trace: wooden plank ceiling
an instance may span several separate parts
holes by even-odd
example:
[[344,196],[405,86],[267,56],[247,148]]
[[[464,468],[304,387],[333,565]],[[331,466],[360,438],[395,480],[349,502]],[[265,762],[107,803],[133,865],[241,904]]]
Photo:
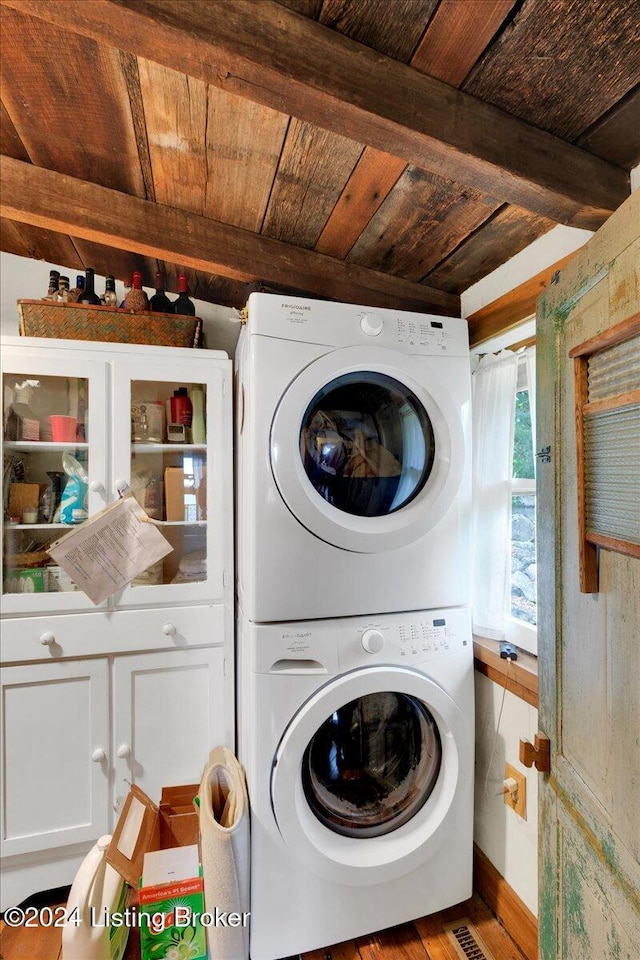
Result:
[[262,0],[0,0],[1,50],[0,127],[2,162],[0,249],[81,270],[88,265],[122,279],[140,268],[149,287],[159,265],[175,292],[177,272],[187,269],[193,294],[204,300],[241,307],[254,285],[342,300],[456,314],[460,292],[559,222],[596,229],[629,193],[628,170],[640,161],[640,27],[636,0]]

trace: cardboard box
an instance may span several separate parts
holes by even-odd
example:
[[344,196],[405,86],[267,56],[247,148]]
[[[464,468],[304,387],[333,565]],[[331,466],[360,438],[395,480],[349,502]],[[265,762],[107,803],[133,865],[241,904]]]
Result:
[[38,510],[40,498],[40,485],[37,483],[32,483],[12,482],[9,488],[9,499],[8,508],[10,517],[18,517],[21,521],[24,510]]
[[199,821],[198,814],[194,805],[194,799],[199,791],[199,784],[182,786],[163,787],[159,808],[160,838],[161,848],[165,848],[197,844],[199,840]]
[[42,567],[38,568],[10,569],[6,571],[3,590],[7,594],[13,594],[18,593],[22,594],[41,593],[47,592],[47,575],[46,568]]
[[[198,919],[204,912],[204,887],[197,846],[199,823],[193,800],[200,788],[196,785],[163,788],[160,808],[135,785],[131,787],[106,853],[106,859],[131,886],[138,890],[141,952],[141,960],[156,960],[167,955],[169,948],[183,946],[183,955],[191,960],[206,960],[206,931]],[[173,841],[194,836],[196,840],[185,845]],[[194,876],[180,876],[180,867],[188,866],[187,872]],[[153,882],[145,882],[145,873]],[[166,849],[163,840],[170,844]],[[153,857],[159,853],[167,856]]]
[[207,960],[206,930],[200,921],[204,911],[204,883],[199,858],[198,845],[193,845],[150,851],[144,856],[142,877],[139,892],[140,945],[142,960],[156,960],[160,957],[170,956],[173,949],[177,956],[197,960]]
[[164,473],[165,511],[167,521],[185,521],[185,475],[182,467],[166,467]]

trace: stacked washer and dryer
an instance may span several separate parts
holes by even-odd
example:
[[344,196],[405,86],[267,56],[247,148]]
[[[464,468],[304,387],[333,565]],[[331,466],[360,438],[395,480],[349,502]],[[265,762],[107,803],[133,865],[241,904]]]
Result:
[[470,450],[470,375],[467,324],[462,320],[265,294],[252,294],[236,357],[237,414],[236,445],[238,532],[238,753],[246,771],[251,809],[251,960],[270,960],[331,944],[435,912],[471,895],[474,722],[473,667],[469,606]]

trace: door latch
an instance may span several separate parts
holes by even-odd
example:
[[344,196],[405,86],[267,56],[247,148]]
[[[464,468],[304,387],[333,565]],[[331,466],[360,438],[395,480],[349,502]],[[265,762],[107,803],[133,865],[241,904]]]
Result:
[[521,763],[528,768],[535,766],[539,773],[550,773],[550,740],[546,735],[540,734],[535,734],[534,739],[534,745],[525,739],[520,739],[519,750],[519,758]]
[[551,463],[551,447],[552,446],[548,445],[541,448],[535,455],[538,460],[543,463]]

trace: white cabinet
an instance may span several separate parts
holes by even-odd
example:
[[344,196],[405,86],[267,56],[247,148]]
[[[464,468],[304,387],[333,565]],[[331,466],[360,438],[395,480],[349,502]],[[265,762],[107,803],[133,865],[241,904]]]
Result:
[[115,806],[119,809],[131,784],[136,784],[152,798],[159,798],[162,786],[198,782],[202,773],[203,761],[225,724],[225,707],[220,679],[224,672],[222,648],[206,648],[114,658],[114,730]]
[[[24,338],[2,338],[4,480],[3,485],[2,670],[1,797],[2,910],[44,888],[69,884],[88,847],[102,834],[114,828],[119,805],[133,782],[157,802],[162,786],[198,781],[211,748],[219,743],[234,748],[233,639],[233,531],[230,361],[222,352]],[[50,563],[45,548],[71,528],[58,513],[65,452],[83,467],[88,480],[87,507],[89,517],[117,498],[128,486],[174,549],[162,563],[97,607]],[[204,413],[193,434],[184,422],[171,429],[170,398],[185,388]]]
[[3,805],[0,851],[4,857],[92,840],[108,830],[109,822],[109,721],[108,664],[105,658],[2,668],[1,674],[2,708],[1,768]]
[[[104,604],[109,609],[157,604],[224,601],[233,579],[231,545],[231,417],[230,362],[222,352],[18,338],[3,338],[2,353],[5,474],[3,486],[3,554],[7,559],[3,575],[3,608],[6,615],[93,608],[83,593],[59,589],[70,584],[42,564],[47,546],[71,528],[59,514],[59,499],[68,478],[63,469],[63,454],[81,464],[88,479],[88,514],[93,514],[118,497],[128,485],[174,549],[168,557]],[[201,428],[193,433],[189,426],[171,423],[171,401],[180,390],[204,404]],[[27,409],[28,427],[21,430],[22,416]],[[61,440],[60,421],[67,432]]]

